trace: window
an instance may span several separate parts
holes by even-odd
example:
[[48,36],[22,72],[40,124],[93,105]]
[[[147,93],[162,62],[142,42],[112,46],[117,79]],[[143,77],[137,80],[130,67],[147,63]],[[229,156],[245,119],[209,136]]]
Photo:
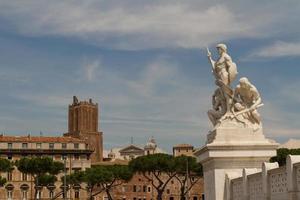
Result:
[[49,191],[49,198],[51,198],[51,200],[54,196],[54,191],[50,190],[52,191]]
[[79,199],[79,195],[80,197],[79,192],[77,189],[75,192],[75,199]]
[[22,181],[27,181],[27,174],[26,173],[22,173]]
[[8,200],[12,200],[12,199],[13,193],[12,195],[13,191],[12,190],[8,190],[7,193],[7,198]]
[[151,187],[148,187],[148,192],[151,192]]
[[167,191],[167,194],[170,194],[170,189],[167,189],[166,193]]
[[8,149],[12,149],[12,143],[8,143]]
[[22,147],[23,149],[27,149],[28,147],[28,143],[22,143]]
[[61,160],[67,160],[67,156],[66,155],[62,155],[61,158]]
[[12,160],[12,155],[8,155],[7,158],[8,160]]
[[169,200],[174,200],[174,197],[170,197]]
[[147,192],[147,186],[144,185],[143,188],[143,192]]
[[28,191],[24,190],[22,192],[22,200],[27,200],[27,192]]
[[195,196],[194,195],[193,200],[198,200],[198,198],[199,197]]
[[78,149],[79,148],[79,144],[78,143],[74,143],[74,149]]
[[66,143],[62,143],[62,149],[66,149],[67,148],[67,144]]
[[41,149],[41,143],[36,143],[36,147],[37,149]]
[[8,181],[12,181],[12,172],[7,172],[7,179]]
[[42,195],[40,190],[38,190],[37,193],[37,199],[41,199],[41,197]]
[[74,155],[74,160],[79,160],[79,155]]
[[133,187],[133,192],[136,192],[137,190],[137,186],[135,184]]
[[54,143],[49,143],[49,149],[54,149]]
[[202,194],[201,197],[202,200],[205,200],[205,194]]

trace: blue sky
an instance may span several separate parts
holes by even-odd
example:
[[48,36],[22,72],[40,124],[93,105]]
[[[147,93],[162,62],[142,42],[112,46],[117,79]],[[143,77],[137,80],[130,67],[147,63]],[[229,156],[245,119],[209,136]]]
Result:
[[51,1],[21,1],[1,0],[0,5],[0,111],[0,131],[10,135],[35,134],[59,135],[67,130],[67,107],[75,94],[80,100],[91,98],[100,104],[100,127],[104,134],[105,149],[130,143],[130,138],[134,137],[135,143],[144,143],[153,135],[161,147],[169,151],[174,144],[183,143],[190,143],[198,147],[205,142],[206,134],[212,127],[206,115],[215,86],[204,48],[208,45],[216,58],[215,44],[223,42],[228,45],[229,53],[238,66],[239,77],[246,76],[260,90],[265,106],[259,109],[263,117],[264,131],[267,136],[283,143],[290,138],[300,139],[300,126],[298,122],[300,111],[299,77],[300,73],[299,59],[300,55],[300,2],[291,0],[287,3],[282,1],[208,1],[190,0],[180,1],[174,0],[146,1],[119,0]]

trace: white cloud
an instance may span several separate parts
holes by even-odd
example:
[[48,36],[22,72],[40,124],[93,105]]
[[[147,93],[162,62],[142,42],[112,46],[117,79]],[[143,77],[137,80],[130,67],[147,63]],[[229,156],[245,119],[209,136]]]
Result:
[[127,81],[129,88],[133,90],[135,93],[145,97],[150,98],[155,96],[155,91],[158,87],[162,87],[167,85],[170,86],[176,84],[174,80],[178,76],[177,72],[177,68],[176,64],[167,62],[161,58],[150,63],[140,75],[138,79],[136,80],[129,80]]
[[100,66],[100,61],[98,60],[93,60],[95,61],[90,62],[92,61],[85,61],[85,63],[83,65],[84,74],[87,81],[93,81],[96,76],[97,70],[99,70]]
[[170,47],[199,48],[217,41],[230,39],[240,37],[255,37],[261,34],[261,28],[267,26],[277,19],[274,15],[270,16],[266,15],[261,20],[254,20],[256,13],[251,12],[241,11],[223,3],[218,3],[214,4],[203,1],[196,2],[191,0],[183,1],[164,1],[156,2],[142,1],[139,3],[128,1],[119,1],[87,0],[80,3],[72,1],[35,1],[17,2],[8,0],[0,2],[0,15],[15,25],[16,29],[21,33],[34,36],[45,35],[64,36],[77,37],[91,44],[108,46],[112,48],[129,49],[136,49]]
[[293,42],[295,43],[289,42],[278,41],[268,46],[266,46],[260,49],[255,50],[251,55],[251,57],[255,57],[256,56],[268,58],[270,57],[274,57],[293,56],[300,56],[300,43],[298,42]]
[[67,107],[67,106],[71,101],[72,96],[62,95],[53,94],[49,93],[38,94],[20,93],[15,95],[18,99],[26,101],[31,103],[34,105],[44,106],[49,107]]

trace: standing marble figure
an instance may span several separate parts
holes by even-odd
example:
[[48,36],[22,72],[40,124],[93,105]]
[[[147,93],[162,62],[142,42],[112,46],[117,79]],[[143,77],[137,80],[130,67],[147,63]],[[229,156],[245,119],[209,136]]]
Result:
[[[254,171],[258,171],[263,162],[268,162],[271,157],[276,155],[277,143],[264,137],[261,119],[257,109],[263,105],[260,94],[254,85],[245,77],[239,79],[239,83],[236,87],[232,87],[233,83],[238,73],[236,65],[229,55],[225,44],[218,44],[217,47],[219,57],[216,61],[212,59],[212,55],[207,48],[207,55],[212,68],[213,75],[215,79],[215,83],[217,87],[212,97],[212,108],[208,112],[208,116],[213,125],[213,129],[207,134],[206,144],[195,153],[197,160],[203,165],[205,200],[232,200],[230,185],[230,180],[241,176],[244,168]],[[248,197],[242,198],[247,199]]]

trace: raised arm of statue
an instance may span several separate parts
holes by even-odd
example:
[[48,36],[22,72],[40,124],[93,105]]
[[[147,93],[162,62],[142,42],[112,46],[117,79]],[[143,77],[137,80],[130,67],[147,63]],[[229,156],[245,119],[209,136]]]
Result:
[[212,58],[211,52],[210,52],[208,47],[206,48],[207,52],[207,56],[209,60],[209,61],[211,64],[213,71],[215,71],[215,62]]

